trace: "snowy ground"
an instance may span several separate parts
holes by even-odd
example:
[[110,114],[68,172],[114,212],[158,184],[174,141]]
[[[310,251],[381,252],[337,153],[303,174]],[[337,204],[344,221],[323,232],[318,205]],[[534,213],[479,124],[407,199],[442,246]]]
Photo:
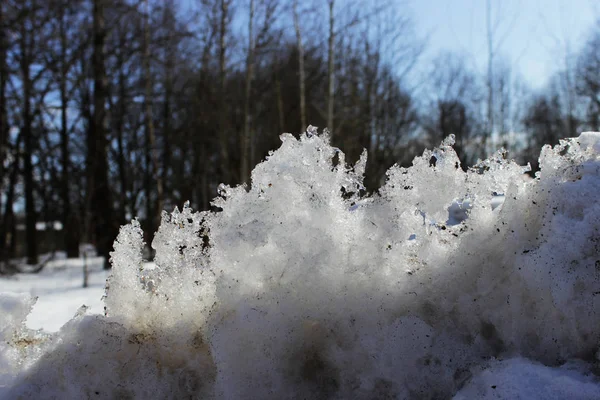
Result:
[[96,314],[103,314],[103,303],[102,299],[106,279],[109,271],[103,270],[102,258],[95,257],[87,259],[89,275],[87,288],[83,288],[83,259],[66,259],[59,253],[54,261],[50,261],[39,274],[18,274],[8,277],[0,276],[0,293],[10,292],[17,293],[28,293],[33,296],[37,296],[38,300],[26,322],[28,329],[43,329],[50,332],[58,331],[62,325],[72,318],[82,305],[90,307],[90,312]]

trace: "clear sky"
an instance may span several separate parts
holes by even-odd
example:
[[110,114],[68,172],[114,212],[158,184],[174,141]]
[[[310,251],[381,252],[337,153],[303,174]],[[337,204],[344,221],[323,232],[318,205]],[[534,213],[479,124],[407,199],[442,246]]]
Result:
[[[506,57],[514,69],[518,70],[532,88],[541,88],[556,70],[565,64],[565,56],[569,51],[575,53],[580,49],[597,18],[600,18],[600,0],[490,0],[492,7],[492,24],[497,26],[494,36],[500,53]],[[442,50],[449,50],[461,52],[468,58],[470,63],[480,71],[484,71],[487,61],[486,6],[487,0],[409,0],[409,5],[412,9],[417,30],[422,35],[427,35],[429,44],[425,56],[425,61]]]

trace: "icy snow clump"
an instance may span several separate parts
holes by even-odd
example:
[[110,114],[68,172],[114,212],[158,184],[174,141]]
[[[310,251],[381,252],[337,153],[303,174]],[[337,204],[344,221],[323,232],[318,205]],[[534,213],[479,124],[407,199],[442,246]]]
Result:
[[[531,385],[559,376],[587,385],[582,396],[598,394],[598,355],[600,335],[600,133],[588,133],[542,149],[539,172],[534,180],[522,177],[527,168],[508,160],[502,150],[463,173],[451,137],[414,160],[412,168],[391,167],[386,184],[375,194],[367,196],[362,185],[366,156],[348,167],[340,150],[330,146],[327,134],[317,135],[312,128],[299,138],[282,134],[282,146],[253,170],[251,187],[221,187],[213,204],[220,212],[193,212],[188,206],[164,216],[151,246],[156,250],[155,269],[143,268],[143,235],[137,220],[121,229],[112,254],[113,273],[107,284],[106,315],[87,315],[84,310],[53,336],[25,332],[23,323],[30,300],[3,299],[3,319],[0,323],[0,393],[9,398],[95,398],[310,399],[467,398],[486,395],[491,376],[507,385],[527,373],[533,376]],[[467,218],[456,224],[448,224],[450,205],[468,203]],[[504,195],[504,203],[492,203],[499,193]]]

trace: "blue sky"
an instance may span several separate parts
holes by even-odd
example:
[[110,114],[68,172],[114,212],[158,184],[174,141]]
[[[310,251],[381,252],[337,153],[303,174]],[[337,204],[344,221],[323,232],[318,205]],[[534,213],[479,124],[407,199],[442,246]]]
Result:
[[[552,74],[565,65],[566,60],[574,61],[573,57],[566,57],[567,54],[576,54],[585,41],[593,26],[600,17],[600,0],[489,0],[492,7],[492,24],[497,26],[494,36],[498,47],[497,54],[503,56],[509,63],[515,72],[519,72],[527,84],[534,89],[541,89]],[[380,1],[396,6],[401,13],[406,10],[412,13],[413,21],[419,36],[428,38],[426,51],[417,67],[417,72],[426,70],[428,61],[444,50],[456,51],[467,57],[471,67],[477,71],[485,72],[487,62],[486,27],[486,0],[359,0],[376,3]],[[326,24],[326,0],[310,0],[310,4],[322,4],[323,20],[319,23]],[[245,33],[245,13],[241,12],[241,20],[237,20],[236,28]],[[336,0],[336,8],[340,9],[346,0]],[[197,0],[184,0],[183,4],[189,7]],[[245,7],[249,0],[240,0],[237,4]],[[289,30],[292,30],[291,15],[288,15]],[[299,0],[301,8],[303,3]]]
[[[498,52],[504,55],[514,69],[518,70],[532,88],[541,88],[552,74],[565,63],[565,55],[580,49],[597,18],[600,18],[600,0],[491,0],[492,8],[492,24],[497,23],[496,36],[499,48]],[[426,60],[442,50],[460,51],[478,71],[484,71],[487,62],[486,27],[486,0],[409,0],[417,30],[422,35],[428,35],[429,45],[424,56]]]

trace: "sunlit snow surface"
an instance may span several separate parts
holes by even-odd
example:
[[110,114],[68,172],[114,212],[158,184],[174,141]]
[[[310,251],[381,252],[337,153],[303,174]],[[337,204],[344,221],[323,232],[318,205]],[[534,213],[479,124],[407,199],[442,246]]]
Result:
[[106,280],[109,271],[103,270],[103,260],[99,256],[86,260],[88,267],[88,287],[83,289],[83,259],[65,259],[63,254],[59,254],[56,260],[50,261],[39,274],[18,274],[7,277],[0,277],[0,292],[26,293],[38,298],[26,321],[26,326],[31,329],[43,329],[53,332],[58,331],[62,325],[72,318],[82,305],[86,305],[92,313],[103,313],[104,304],[102,300]]
[[[156,268],[145,268],[142,258],[142,234],[137,221],[121,229],[112,257],[113,267],[106,298],[107,316],[80,313],[56,334],[31,333],[23,325],[29,306],[27,298],[7,297],[0,301],[3,317],[0,321],[0,394],[8,398],[97,398],[339,399],[431,398],[600,398],[598,353],[600,329],[600,161],[600,135],[588,133],[541,152],[541,172],[534,181],[523,178],[524,168],[505,160],[502,151],[464,173],[448,138],[441,146],[416,158],[411,168],[392,167],[379,193],[365,198],[362,189],[365,156],[352,168],[345,165],[343,153],[329,145],[327,136],[310,131],[299,139],[283,134],[283,145],[253,171],[251,188],[222,186],[214,203],[222,212],[194,213],[188,208],[165,215],[152,244],[156,251]],[[466,219],[451,226],[448,208],[458,203],[471,205]],[[504,194],[504,202],[498,206],[497,194]]]

